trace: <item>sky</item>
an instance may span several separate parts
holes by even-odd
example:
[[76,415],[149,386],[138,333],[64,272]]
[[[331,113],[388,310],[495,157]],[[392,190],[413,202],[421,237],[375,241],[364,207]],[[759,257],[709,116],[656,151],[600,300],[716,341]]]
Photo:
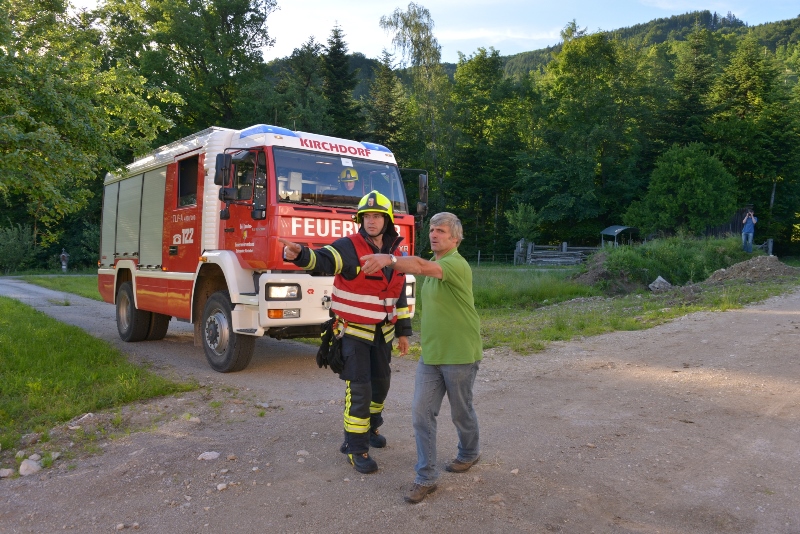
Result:
[[[611,30],[694,11],[707,9],[723,16],[730,12],[750,26],[800,17],[800,3],[796,0],[712,0],[701,4],[694,0],[416,0],[416,4],[428,8],[434,23],[434,34],[441,46],[442,62],[457,63],[460,52],[467,56],[474,54],[479,47],[494,47],[503,56],[544,48],[560,42],[560,32],[573,18],[579,27],[590,31]],[[278,9],[268,16],[268,34],[276,40],[274,46],[264,50],[266,60],[288,56],[311,37],[324,44],[337,24],[342,29],[349,52],[359,52],[370,58],[379,58],[384,49],[393,52],[390,36],[381,29],[379,23],[381,17],[390,15],[397,9],[406,10],[409,0],[277,0]],[[71,0],[78,7],[94,7],[98,0]]]
[[[505,56],[555,45],[560,41],[560,32],[573,18],[579,27],[590,31],[611,30],[694,11],[706,9],[724,16],[730,11],[738,18],[751,25],[800,17],[800,3],[796,0],[715,0],[702,4],[694,0],[621,0],[617,1],[577,0],[415,0],[416,4],[428,8],[434,23],[434,34],[441,46],[442,62],[457,63],[460,52],[467,56],[474,54],[479,47],[493,47]],[[380,1],[370,0],[278,0],[278,9],[268,17],[268,32],[277,42],[264,53],[267,60],[288,56],[312,36],[319,42],[326,43],[333,27],[338,24],[344,33],[349,52],[359,52],[370,58],[378,58],[384,48],[393,53],[391,37],[381,29],[379,23],[381,16],[389,16],[397,9],[406,10],[409,0]]]

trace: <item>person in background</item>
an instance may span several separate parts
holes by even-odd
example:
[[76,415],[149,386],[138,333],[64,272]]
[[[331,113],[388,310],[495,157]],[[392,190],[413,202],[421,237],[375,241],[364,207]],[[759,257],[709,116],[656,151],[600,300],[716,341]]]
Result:
[[346,168],[342,170],[339,176],[339,181],[344,187],[348,191],[354,190],[356,183],[359,180],[357,171],[353,168]]
[[749,209],[743,221],[742,242],[743,250],[748,253],[752,253],[753,249],[754,227],[758,220],[754,215],[753,209]]
[[478,419],[473,406],[473,388],[482,354],[479,318],[474,305],[471,268],[456,249],[464,237],[460,220],[451,213],[443,212],[431,217],[429,234],[434,260],[430,261],[414,256],[395,257],[389,254],[368,255],[361,258],[367,274],[389,267],[400,272],[427,276],[421,290],[421,338],[422,354],[416,369],[415,388],[412,404],[412,418],[417,450],[416,478],[410,492],[403,497],[407,502],[418,503],[437,488],[437,418],[445,392],[449,400],[452,420],[456,428],[458,437],[458,451],[456,457],[444,467],[448,472],[465,473],[478,461],[480,456]]
[[390,385],[392,340],[397,336],[400,355],[408,352],[408,336],[412,335],[411,320],[405,290],[405,276],[390,269],[364,272],[358,257],[378,252],[393,255],[402,240],[395,228],[391,201],[375,190],[361,198],[355,218],[356,223],[361,225],[358,233],[341,238],[330,245],[313,250],[282,238],[284,259],[306,270],[335,276],[330,308],[338,318],[334,331],[342,337],[342,353],[345,366],[339,377],[346,382],[344,417],[344,442],[340,448],[357,471],[365,474],[377,471],[378,464],[369,454],[370,447],[381,448],[386,447],[386,438],[377,431],[383,423],[382,413]]

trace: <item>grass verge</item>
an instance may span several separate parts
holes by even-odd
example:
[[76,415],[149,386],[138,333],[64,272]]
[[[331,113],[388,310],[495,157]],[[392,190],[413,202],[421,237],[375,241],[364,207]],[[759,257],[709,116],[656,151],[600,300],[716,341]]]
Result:
[[541,351],[552,341],[563,341],[621,330],[626,331],[647,329],[687,314],[702,311],[722,311],[739,308],[797,289],[800,285],[800,278],[777,278],[769,281],[753,282],[742,280],[727,281],[723,284],[697,284],[678,288],[662,293],[641,293],[611,298],[601,297],[581,298],[533,310],[509,309],[479,309],[484,348],[506,347],[523,354]]
[[48,429],[84,413],[114,408],[135,401],[195,389],[195,384],[172,382],[128,362],[121,352],[77,327],[63,324],[15,300],[0,297],[0,415],[0,446],[4,450],[16,447],[22,435],[34,432],[43,433],[45,442]]
[[18,277],[26,282],[50,289],[69,293],[92,299],[98,301],[103,301],[98,291],[97,278],[97,274],[93,275],[28,275]]

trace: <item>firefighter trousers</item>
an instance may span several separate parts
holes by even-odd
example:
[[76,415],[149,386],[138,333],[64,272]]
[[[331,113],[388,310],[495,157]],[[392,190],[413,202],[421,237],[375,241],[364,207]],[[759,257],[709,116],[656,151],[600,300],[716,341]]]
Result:
[[345,335],[342,341],[344,368],[339,377],[346,382],[344,417],[344,429],[345,439],[340,451],[346,454],[360,454],[369,451],[369,429],[376,429],[383,424],[382,412],[390,385],[391,344],[385,341],[382,333],[378,327],[375,339],[372,344]]

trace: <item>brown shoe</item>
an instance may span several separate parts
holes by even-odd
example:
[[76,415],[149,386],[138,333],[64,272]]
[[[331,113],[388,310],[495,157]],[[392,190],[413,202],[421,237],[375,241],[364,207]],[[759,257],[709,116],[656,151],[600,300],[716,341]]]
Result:
[[468,471],[471,467],[479,461],[480,455],[473,460],[469,462],[465,462],[458,459],[457,458],[448,464],[447,464],[445,468],[447,472],[462,473]]
[[405,501],[413,504],[421,502],[425,497],[426,495],[435,491],[438,485],[434,484],[429,486],[425,486],[415,483],[410,491],[404,498]]

